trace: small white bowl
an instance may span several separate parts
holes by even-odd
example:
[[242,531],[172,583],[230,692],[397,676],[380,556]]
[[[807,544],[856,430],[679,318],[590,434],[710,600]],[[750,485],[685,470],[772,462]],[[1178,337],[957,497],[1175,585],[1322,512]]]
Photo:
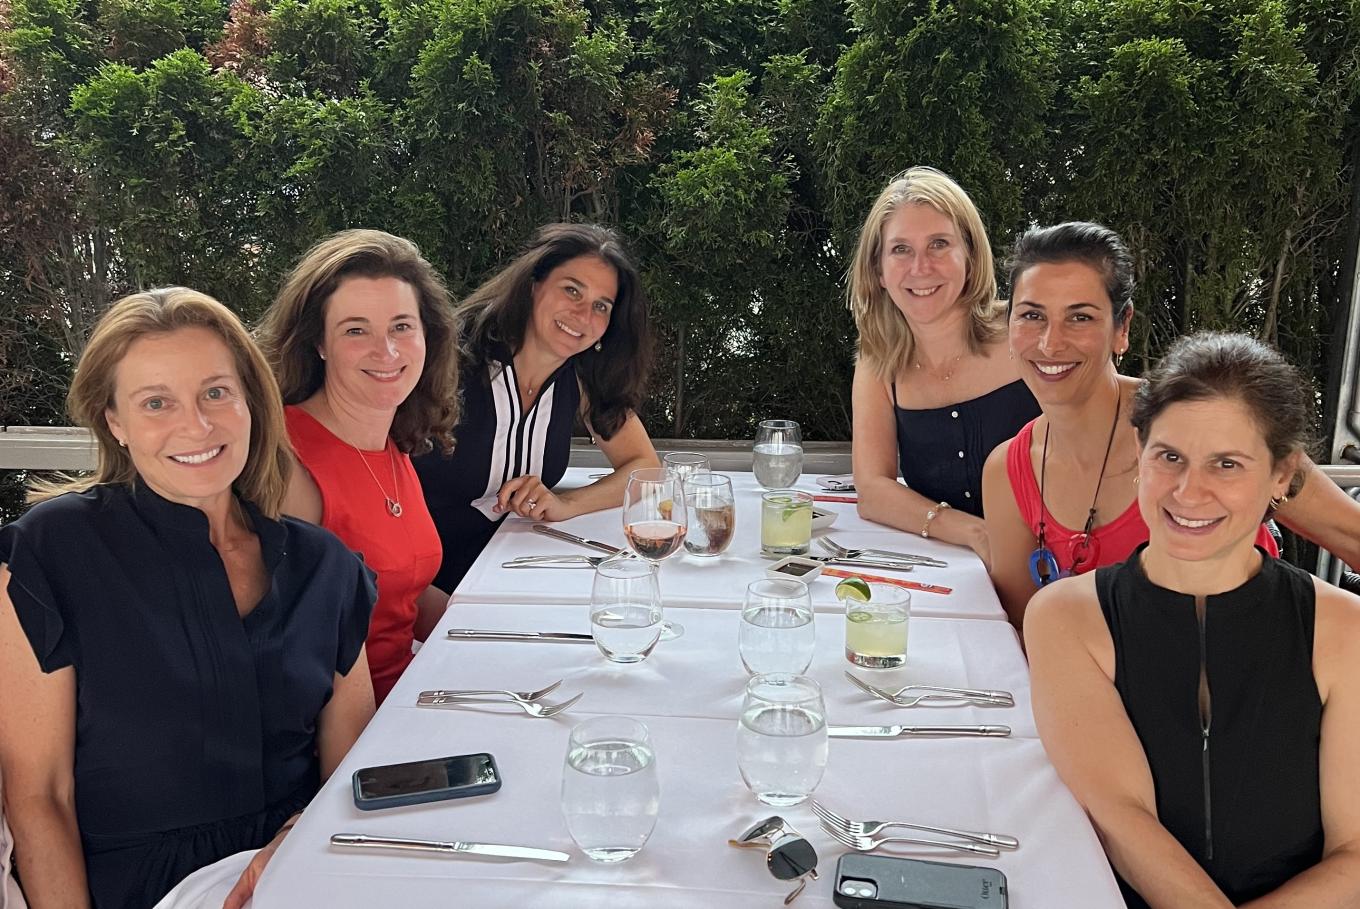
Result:
[[823,509],[814,504],[812,511],[813,515],[812,526],[812,530],[822,530],[831,527],[835,522],[838,516],[837,512]]

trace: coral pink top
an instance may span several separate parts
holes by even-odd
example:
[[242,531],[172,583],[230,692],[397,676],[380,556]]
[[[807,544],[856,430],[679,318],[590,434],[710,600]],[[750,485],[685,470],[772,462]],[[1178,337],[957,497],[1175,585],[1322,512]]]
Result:
[[[1127,509],[1112,521],[1094,528],[1091,533],[1090,555],[1074,568],[1074,548],[1082,536],[1081,531],[1067,528],[1054,519],[1051,512],[1044,516],[1046,543],[1056,558],[1060,572],[1080,574],[1101,567],[1125,562],[1136,547],[1149,539],[1149,529],[1142,518],[1136,497]],[[1020,514],[1031,531],[1037,538],[1042,508],[1039,485],[1033,469],[1030,452],[1035,421],[1029,421],[1011,442],[1007,455],[1007,473]],[[1258,531],[1256,543],[1274,557],[1279,555],[1278,546],[1267,528],[1263,524]]]
[[[349,548],[360,554],[377,576],[378,598],[371,617],[366,647],[376,701],[380,705],[411,660],[418,596],[430,585],[441,563],[442,548],[409,456],[399,451],[389,437],[383,452],[361,451],[340,439],[298,406],[285,407],[288,432],[298,457],[318,485],[323,500],[322,526],[336,534]],[[393,516],[386,505],[385,496],[392,495],[401,504],[401,516]]]

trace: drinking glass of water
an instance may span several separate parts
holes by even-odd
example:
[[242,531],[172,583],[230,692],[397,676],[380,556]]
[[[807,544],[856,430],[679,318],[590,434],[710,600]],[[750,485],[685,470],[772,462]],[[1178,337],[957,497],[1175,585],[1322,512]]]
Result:
[[817,683],[806,676],[778,673],[754,675],[747,684],[737,736],[738,766],[744,782],[762,803],[783,807],[799,804],[809,797],[821,781],[828,758],[828,739],[822,693]]
[[631,472],[626,486],[622,516],[625,536],[631,550],[641,558],[659,563],[680,549],[686,534],[688,523],[682,485],[667,468],[645,468]]
[[700,453],[680,451],[674,451],[666,454],[662,460],[663,466],[673,474],[682,486],[687,479],[696,474],[707,473],[710,469],[709,457]]
[[690,522],[684,544],[686,551],[693,555],[704,557],[717,556],[726,550],[734,534],[736,519],[735,498],[730,478],[721,474],[700,473],[689,476],[683,487]]
[[657,576],[657,566],[651,562],[624,557],[606,559],[596,567],[590,606],[591,629],[596,644],[605,657],[614,662],[625,663],[639,662],[647,657],[655,647],[662,633],[662,604]]
[[802,471],[803,448],[800,425],[792,420],[764,420],[759,423],[753,449],[753,473],[758,484],[766,489],[779,489],[793,487]]
[[660,792],[654,751],[646,725],[628,717],[599,716],[576,725],[570,733],[562,784],[562,808],[569,834],[587,857],[601,863],[621,862],[635,855],[645,844],[654,829],[659,810]]
[[810,666],[814,653],[815,635],[812,604],[808,587],[803,581],[764,579],[748,584],[741,616],[738,645],[741,661],[749,674],[781,673],[802,674]]

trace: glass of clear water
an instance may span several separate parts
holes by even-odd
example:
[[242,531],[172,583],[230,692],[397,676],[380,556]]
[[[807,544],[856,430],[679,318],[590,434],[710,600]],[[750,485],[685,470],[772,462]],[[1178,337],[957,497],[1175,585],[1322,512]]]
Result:
[[817,683],[806,676],[779,673],[754,675],[747,684],[737,736],[738,766],[744,782],[762,803],[783,807],[800,804],[813,793],[822,779],[828,756],[828,739],[822,693]]
[[845,656],[853,665],[874,669],[901,667],[906,662],[911,598],[910,592],[898,586],[871,582],[868,586],[869,596],[867,600],[856,592],[842,596],[841,601],[846,611],[845,638]]
[[717,556],[726,550],[734,535],[736,519],[735,496],[730,478],[721,474],[699,473],[689,476],[683,485],[689,519],[689,526],[684,544],[687,553],[701,557]]
[[752,468],[757,483],[766,489],[781,489],[793,486],[801,474],[803,455],[801,428],[797,422],[789,420],[763,420],[759,424],[754,444]]
[[748,584],[740,621],[738,647],[741,661],[749,674],[781,673],[802,674],[810,665],[814,654],[815,636],[813,609],[808,585],[802,581],[765,579]]
[[616,716],[599,716],[575,725],[570,734],[562,784],[562,808],[569,834],[587,857],[601,863],[621,862],[635,855],[651,836],[659,812],[660,794],[655,755],[646,725],[631,718]]
[[663,467],[670,471],[682,487],[688,478],[696,474],[706,473],[710,471],[709,457],[700,453],[680,451],[674,451],[666,454],[662,461]]
[[590,606],[591,629],[596,644],[605,657],[614,662],[633,663],[644,659],[652,652],[661,636],[663,615],[656,564],[639,559],[619,557],[605,560],[596,567]]

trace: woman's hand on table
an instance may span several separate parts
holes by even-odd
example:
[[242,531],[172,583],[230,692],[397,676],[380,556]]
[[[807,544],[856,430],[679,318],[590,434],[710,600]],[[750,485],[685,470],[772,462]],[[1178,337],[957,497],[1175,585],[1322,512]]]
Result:
[[228,895],[223,905],[223,909],[241,909],[251,898],[257,884],[267,865],[288,833],[299,818],[301,814],[295,815],[285,822],[269,843],[260,849],[252,859]]
[[494,510],[501,513],[510,512],[526,518],[547,521],[561,521],[581,513],[569,502],[552,491],[535,475],[525,475],[508,480],[500,489]]

